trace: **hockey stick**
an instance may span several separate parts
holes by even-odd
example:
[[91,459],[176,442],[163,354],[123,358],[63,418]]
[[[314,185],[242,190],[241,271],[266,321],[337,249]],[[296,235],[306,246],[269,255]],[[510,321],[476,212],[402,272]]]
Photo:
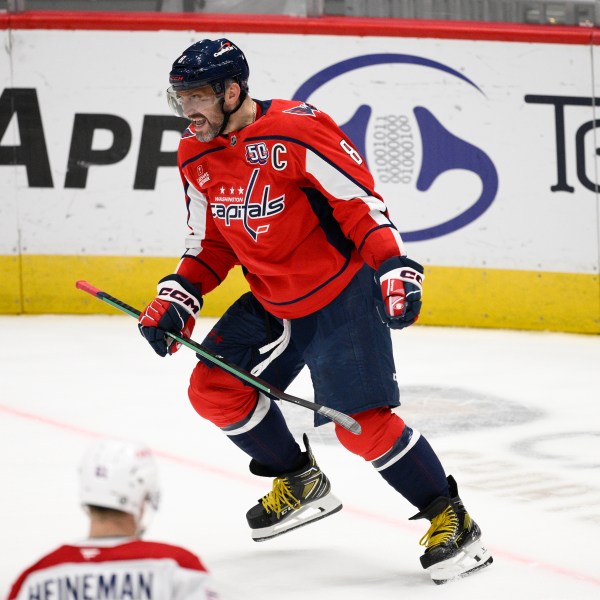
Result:
[[[320,414],[343,427],[352,433],[357,435],[361,434],[361,427],[359,423],[348,415],[336,410],[286,393],[272,386],[262,379],[227,361],[221,357],[212,353],[206,348],[193,340],[174,333],[168,333],[170,337],[231,374],[244,381],[256,389],[276,398],[285,401],[307,408]],[[102,291],[82,279],[76,282],[77,288],[92,295],[100,300],[133,317],[139,318],[141,312],[107,293]]]

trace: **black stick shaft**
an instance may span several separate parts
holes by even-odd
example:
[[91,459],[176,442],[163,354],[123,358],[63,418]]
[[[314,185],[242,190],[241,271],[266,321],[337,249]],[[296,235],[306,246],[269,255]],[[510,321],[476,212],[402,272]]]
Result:
[[[361,428],[359,423],[347,414],[324,406],[292,395],[273,387],[262,379],[227,361],[221,357],[212,353],[205,347],[191,339],[186,338],[174,333],[167,334],[176,341],[193,350],[201,356],[262,392],[273,397],[310,409],[328,418],[356,435],[361,434]],[[111,295],[98,289],[85,281],[77,281],[76,288],[86,292],[119,310],[135,318],[139,318],[141,312]]]

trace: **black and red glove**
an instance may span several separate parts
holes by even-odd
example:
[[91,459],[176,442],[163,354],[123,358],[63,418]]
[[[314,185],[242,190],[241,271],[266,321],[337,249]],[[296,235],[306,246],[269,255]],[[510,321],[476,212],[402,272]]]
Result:
[[404,256],[388,258],[378,269],[376,275],[376,281],[380,285],[383,307],[382,321],[393,329],[401,329],[409,326],[417,321],[421,308],[422,286],[424,269],[419,263]]
[[184,337],[190,337],[203,302],[197,290],[190,281],[180,275],[174,274],[161,279],[158,284],[158,295],[146,308],[140,316],[138,326],[141,333],[150,344],[157,354],[164,357],[177,351],[181,344],[166,336],[168,332],[176,333]]

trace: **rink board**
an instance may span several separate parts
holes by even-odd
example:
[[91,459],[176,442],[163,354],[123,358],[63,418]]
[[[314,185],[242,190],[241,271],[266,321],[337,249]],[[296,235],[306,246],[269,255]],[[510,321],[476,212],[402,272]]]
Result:
[[[165,79],[174,56],[200,36],[233,38],[245,51],[251,66],[251,92],[257,98],[286,97],[307,101],[333,115],[365,158],[411,256],[426,266],[424,324],[600,332],[600,212],[595,175],[597,171],[594,66],[598,63],[595,31],[584,28],[340,18],[313,19],[199,16],[195,22],[173,15],[27,13],[0,17],[0,34],[8,51],[0,59],[2,81],[0,139],[0,313],[106,313],[106,307],[74,290],[75,280],[83,278],[140,307],[154,296],[156,281],[173,270],[183,250],[186,209],[174,159],[181,124],[169,115],[164,99]],[[239,270],[207,297],[203,313],[216,317],[247,287]],[[124,56],[135,69],[114,69]],[[69,51],[69,70],[65,72],[64,49]]]
[[[598,277],[582,274],[518,271],[445,267],[428,267],[423,308],[420,318],[420,324],[433,325],[561,331],[580,333],[598,333],[600,329],[597,316],[600,312],[599,286]],[[141,310],[154,296],[158,279],[173,269],[173,259],[164,258],[53,256],[21,256],[22,265],[20,270],[16,259],[0,258],[0,271],[7,273],[6,284],[0,291],[0,312],[12,314],[24,313],[29,314],[55,313],[60,314],[117,314],[115,309],[76,289],[75,280],[83,279]],[[230,303],[248,288],[240,268],[235,268],[220,287],[206,296],[202,313],[206,315],[221,315]],[[37,290],[35,294],[24,295],[23,305],[20,295],[10,293],[21,286],[25,289]],[[19,271],[23,279],[19,283]]]

